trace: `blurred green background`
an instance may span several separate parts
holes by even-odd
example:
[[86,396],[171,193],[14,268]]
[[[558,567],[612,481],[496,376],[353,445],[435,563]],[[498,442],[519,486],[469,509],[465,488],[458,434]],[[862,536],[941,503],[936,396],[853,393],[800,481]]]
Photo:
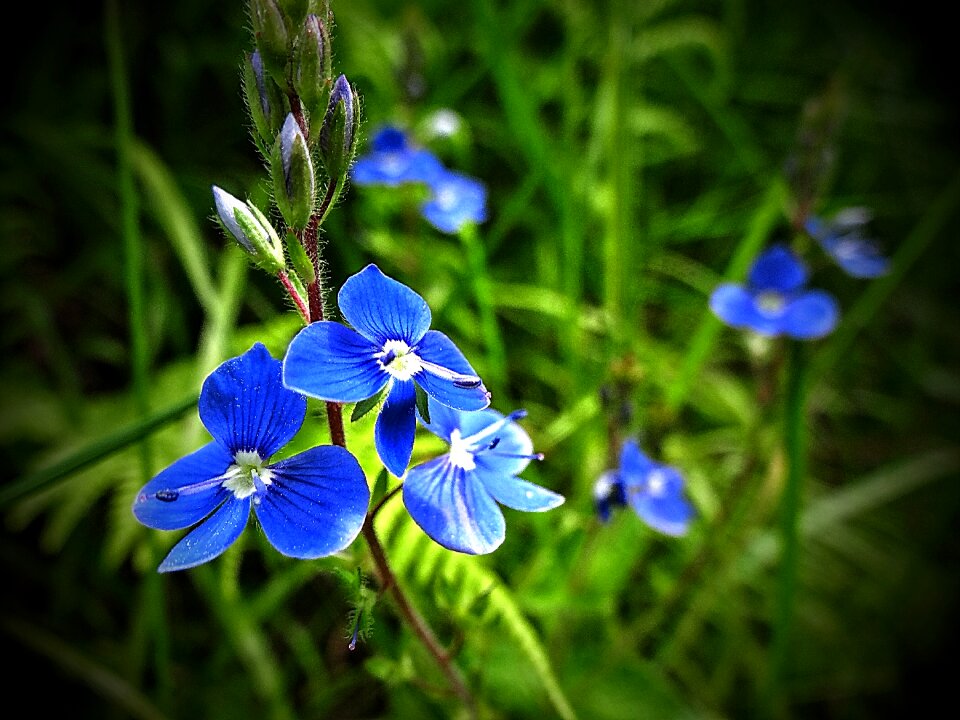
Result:
[[[326,224],[328,283],[334,289],[369,261],[421,293],[493,391],[497,410],[528,409],[525,426],[546,458],[523,476],[566,495],[566,504],[544,515],[507,512],[507,541],[491,556],[471,558],[441,550],[417,531],[396,499],[381,518],[388,552],[417,607],[452,647],[486,718],[870,718],[911,716],[920,704],[952,696],[936,677],[952,664],[958,585],[960,329],[956,316],[960,182],[956,93],[947,70],[953,34],[929,3],[895,7],[863,2],[476,0],[333,0],[335,64],[363,95],[362,153],[378,124],[398,122],[454,168],[487,182],[490,219],[478,228],[486,262],[480,294],[475,279],[485,260],[419,218],[417,191],[352,187]],[[249,136],[239,77],[241,54],[252,47],[244,2],[176,2],[34,5],[8,30],[5,105],[0,130],[3,311],[0,434],[3,450],[0,628],[7,697],[21,697],[38,716],[63,708],[82,718],[461,718],[435,667],[384,598],[359,649],[347,650],[356,568],[370,569],[361,539],[342,558],[289,562],[250,530],[226,556],[195,570],[160,577],[153,570],[179,534],[148,531],[129,512],[134,493],[151,475],[204,441],[194,402],[204,374],[260,339],[279,357],[299,325],[274,280],[250,267],[212,223],[211,184],[262,198],[264,172]],[[836,294],[844,317],[832,336],[803,346],[806,459],[792,613],[785,621],[778,511],[789,459],[784,440],[787,375],[797,368],[710,317],[706,297],[724,275],[739,279],[753,253],[774,241],[794,242],[812,269],[812,283]],[[699,516],[683,539],[660,536],[627,511],[604,527],[594,517],[591,487],[628,437],[683,472]],[[791,212],[804,198],[825,215],[848,205],[873,209],[872,232],[895,262],[892,274],[873,281],[851,279],[790,228]],[[362,421],[349,439],[373,483],[379,468]],[[455,112],[461,124],[453,137],[432,133],[437,111]],[[324,440],[319,407],[298,441]],[[128,152],[118,157],[117,124],[132,128]],[[415,462],[441,449],[426,436],[415,447]]]

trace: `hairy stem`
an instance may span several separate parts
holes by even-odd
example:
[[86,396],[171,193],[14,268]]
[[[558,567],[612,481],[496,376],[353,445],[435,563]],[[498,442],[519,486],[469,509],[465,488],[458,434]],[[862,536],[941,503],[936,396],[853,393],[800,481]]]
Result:
[[308,323],[310,322],[310,312],[306,303],[292,283],[288,274],[285,270],[278,271],[278,277],[281,283],[296,307],[303,320]]
[[441,645],[426,622],[412,605],[400,587],[387,559],[386,555],[373,526],[373,513],[368,513],[361,531],[371,551],[375,564],[379,582],[382,588],[390,592],[401,614],[404,619],[436,661],[447,678],[456,694],[469,708],[472,716],[476,716],[475,701],[461,673],[452,660],[450,655]]

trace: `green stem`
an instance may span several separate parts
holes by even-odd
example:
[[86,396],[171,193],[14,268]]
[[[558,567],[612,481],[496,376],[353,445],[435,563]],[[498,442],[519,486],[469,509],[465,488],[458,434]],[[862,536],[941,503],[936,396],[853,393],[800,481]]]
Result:
[[788,466],[785,485],[781,499],[780,516],[781,552],[776,615],[771,649],[770,680],[770,700],[776,703],[782,689],[791,656],[799,556],[799,540],[798,525],[806,467],[807,443],[806,414],[806,402],[808,383],[808,370],[805,358],[805,348],[802,343],[793,342],[790,348],[784,428],[784,440]]
[[458,234],[466,252],[474,294],[480,316],[481,328],[486,348],[490,378],[488,382],[496,388],[504,388],[508,385],[505,348],[496,315],[491,279],[488,270],[486,254],[483,244],[479,238],[474,224],[468,223],[462,227]]

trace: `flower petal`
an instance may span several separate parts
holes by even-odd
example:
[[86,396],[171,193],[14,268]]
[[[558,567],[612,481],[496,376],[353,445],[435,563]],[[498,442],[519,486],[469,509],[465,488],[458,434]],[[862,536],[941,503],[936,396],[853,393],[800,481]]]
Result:
[[515,476],[524,470],[531,462],[534,451],[532,441],[526,431],[516,422],[512,420],[504,421],[504,416],[495,410],[487,409],[482,411],[462,413],[461,430],[463,438],[480,437],[487,446],[496,441],[495,447],[488,450],[481,450],[475,453],[476,472],[483,475],[504,476]]
[[358,332],[377,346],[378,350],[389,340],[401,340],[412,346],[418,343],[430,327],[431,311],[422,297],[408,287],[382,273],[376,265],[370,264],[360,272],[347,279],[338,294],[338,303],[344,317]]
[[790,302],[785,309],[785,313],[782,323],[783,331],[792,337],[799,339],[814,339],[822,337],[830,333],[835,327],[839,319],[839,305],[832,295],[824,291],[818,290],[812,290],[801,294]]
[[410,468],[402,489],[404,504],[413,519],[429,537],[446,548],[469,554],[487,554],[501,545],[505,537],[505,523],[501,510],[482,485],[467,473],[448,462],[447,455]]
[[882,255],[874,242],[855,233],[843,236],[826,238],[821,243],[823,248],[843,270],[853,277],[860,278],[873,278],[882,276],[889,272],[890,266],[890,260]]
[[421,206],[421,212],[425,218],[438,229],[446,233],[457,233],[465,223],[486,221],[486,188],[482,183],[474,178],[454,172],[446,171],[433,178],[431,182],[432,197]]
[[622,480],[619,473],[609,470],[602,473],[595,482],[593,490],[594,505],[599,519],[602,523],[607,523],[610,519],[613,508],[626,506],[626,496]]
[[806,282],[807,276],[806,268],[797,256],[786,246],[782,244],[774,244],[756,258],[750,270],[748,282],[752,289],[759,290],[773,290],[783,292],[788,292],[799,288]]
[[565,500],[563,496],[535,484],[513,476],[502,474],[483,473],[475,476],[482,481],[484,487],[497,502],[516,510],[530,512],[539,512],[549,510],[563,504]]
[[[439,402],[453,408],[470,411],[481,410],[490,404],[490,395],[469,363],[452,341],[444,334],[434,329],[425,334],[415,350],[420,359],[433,366],[426,365],[415,376],[415,380],[427,394]],[[477,385],[465,383],[464,378],[459,376],[476,379]]]
[[223,503],[218,510],[176,544],[158,568],[159,573],[190,568],[216,558],[235,542],[245,527],[250,511],[250,497],[239,500],[234,497]]
[[395,476],[400,477],[405,473],[412,453],[416,428],[415,399],[415,387],[412,381],[394,381],[384,405],[377,419],[375,427],[375,443],[378,454],[385,467]]
[[694,512],[692,505],[679,493],[658,497],[654,497],[648,494],[639,494],[631,499],[631,504],[641,519],[654,529],[662,533],[672,536],[680,536],[686,533]]
[[254,505],[254,511],[268,540],[282,554],[297,558],[310,559],[326,556],[342,550],[352,543],[361,529],[369,501],[370,494],[362,469],[352,454],[337,445],[317,446],[272,465],[273,479],[267,490]]
[[710,308],[716,316],[728,325],[734,328],[751,330],[766,335],[778,335],[781,331],[781,315],[767,314],[761,313],[757,306],[757,300],[753,294],[743,286],[732,284],[722,284],[713,291],[710,298]]
[[199,403],[199,413],[203,423],[212,436],[233,454],[243,450],[258,452],[263,459],[269,457],[293,438],[301,427],[306,414],[306,398],[284,387],[281,378],[281,365],[261,343],[256,343],[244,354],[223,363],[207,377],[202,386]]
[[[220,482],[209,482],[225,472],[233,461],[232,457],[222,445],[214,441],[175,462],[157,475],[138,492],[132,508],[134,515],[140,522],[148,527],[161,530],[177,530],[187,528],[203,519],[231,494]],[[191,491],[182,491],[191,486],[198,486]],[[165,500],[158,499],[157,493],[161,493]]]
[[418,412],[417,416],[423,426],[432,433],[449,443],[453,430],[460,429],[462,412],[442,404],[428,397],[428,402],[430,417],[430,423],[426,423]]
[[289,388],[323,400],[339,402],[358,402],[376,394],[389,381],[389,376],[374,356],[380,350],[357,332],[338,323],[323,320],[306,326],[291,341],[283,362],[283,382]]
[[629,479],[628,482],[633,483],[638,482],[657,466],[640,448],[637,442],[633,439],[629,439],[624,442],[621,450],[620,459],[620,474]]

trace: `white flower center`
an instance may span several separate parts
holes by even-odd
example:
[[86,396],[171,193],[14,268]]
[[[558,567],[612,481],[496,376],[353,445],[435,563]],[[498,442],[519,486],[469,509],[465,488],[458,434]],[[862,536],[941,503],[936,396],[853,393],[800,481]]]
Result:
[[403,153],[399,152],[392,152],[385,154],[381,161],[381,168],[386,175],[393,177],[399,177],[407,168],[409,161]]
[[783,295],[775,291],[764,291],[759,294],[757,298],[757,305],[761,313],[767,316],[775,316],[781,313],[785,304],[785,299]]
[[462,438],[459,428],[451,431],[449,456],[450,461],[454,466],[462,469],[468,471],[475,469],[476,465],[473,450],[473,446],[468,439]]
[[436,192],[435,200],[441,209],[448,212],[454,209],[456,206],[458,198],[457,192],[451,187],[444,187]]
[[234,457],[234,462],[224,474],[223,487],[233,492],[236,499],[243,499],[272,484],[273,472],[265,466],[265,462],[256,451],[238,451]]
[[665,473],[661,470],[653,470],[647,477],[647,492],[651,495],[656,497],[663,495],[667,484],[667,478]]
[[423,368],[420,359],[403,340],[389,340],[384,344],[382,352],[378,356],[379,364],[393,377],[402,381],[410,380],[413,376]]

